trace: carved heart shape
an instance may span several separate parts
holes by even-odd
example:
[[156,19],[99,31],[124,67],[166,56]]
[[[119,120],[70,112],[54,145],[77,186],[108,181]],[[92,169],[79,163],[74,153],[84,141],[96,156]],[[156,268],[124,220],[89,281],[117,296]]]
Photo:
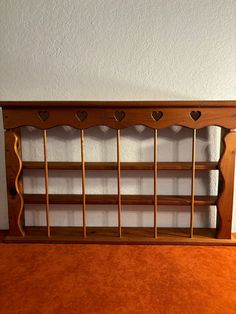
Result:
[[118,120],[119,122],[123,120],[125,116],[125,112],[121,111],[116,111],[114,115],[114,116],[117,122]]
[[151,115],[154,120],[157,121],[158,121],[162,118],[163,114],[161,111],[153,111]]
[[49,112],[47,111],[39,111],[38,114],[39,118],[43,121],[46,121],[49,117]]
[[81,122],[85,120],[87,118],[88,114],[86,111],[79,111],[75,114],[76,116],[76,118]]
[[201,112],[199,111],[192,111],[190,114],[191,118],[195,121],[196,121],[200,118],[201,114]]

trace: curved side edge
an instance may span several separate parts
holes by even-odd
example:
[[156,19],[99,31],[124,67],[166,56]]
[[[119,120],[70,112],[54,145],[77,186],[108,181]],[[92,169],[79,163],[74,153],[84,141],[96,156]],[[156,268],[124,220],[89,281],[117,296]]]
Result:
[[20,144],[19,141],[19,137],[15,135],[16,137],[15,145],[14,146],[14,150],[19,162],[19,168],[15,181],[15,187],[17,192],[20,199],[19,213],[17,219],[17,224],[20,231],[23,237],[25,234],[24,230],[23,232],[22,223],[22,216],[24,205],[24,200],[21,192],[19,186],[19,179],[22,172],[23,166],[22,160],[18,151],[18,148]]
[[226,135],[223,140],[225,146],[224,151],[220,159],[219,166],[220,175],[222,180],[221,185],[221,189],[217,203],[217,219],[218,217],[217,226],[217,233],[216,237],[219,239],[231,239],[232,217],[233,205],[234,187],[235,167],[236,145],[236,133],[234,130],[230,130]]
[[19,144],[19,139],[16,133],[12,131],[5,131],[6,161],[7,186],[8,204],[9,226],[9,236],[24,236],[25,234],[22,224],[22,216],[24,205],[24,201],[19,185],[19,178],[21,174],[22,170],[22,161],[18,150]]

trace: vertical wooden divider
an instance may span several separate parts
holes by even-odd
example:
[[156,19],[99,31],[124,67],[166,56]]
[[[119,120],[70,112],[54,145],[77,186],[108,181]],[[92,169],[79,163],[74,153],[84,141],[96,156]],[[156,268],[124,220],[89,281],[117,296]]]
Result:
[[87,237],[86,222],[86,196],[85,179],[85,166],[84,149],[84,130],[82,129],[80,130],[81,144],[81,154],[82,172],[82,185],[83,203],[83,235],[85,239]]
[[154,178],[154,238],[157,238],[157,129],[154,129],[154,174],[153,172]]
[[196,151],[196,129],[193,129],[192,146],[192,171],[191,188],[191,208],[190,225],[190,238],[193,238],[194,219],[194,210],[195,192],[195,169]]
[[48,175],[48,165],[47,148],[47,132],[45,128],[43,131],[44,153],[44,162],[45,180],[45,188],[46,206],[46,216],[47,232],[47,236],[49,237],[51,236],[50,223],[49,206],[49,192]]
[[121,175],[120,158],[120,129],[118,129],[117,132],[117,180],[118,198],[118,229],[119,237],[123,236],[122,235],[121,222],[121,210],[122,212],[121,205],[121,197],[120,180]]

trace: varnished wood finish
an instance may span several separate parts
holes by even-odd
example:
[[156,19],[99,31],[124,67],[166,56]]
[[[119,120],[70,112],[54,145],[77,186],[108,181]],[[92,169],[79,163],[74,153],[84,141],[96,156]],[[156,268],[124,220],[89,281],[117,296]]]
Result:
[[120,186],[121,176],[120,157],[120,131],[118,128],[117,133],[117,182],[118,200],[118,229],[119,237],[123,236],[122,235],[121,221],[122,209],[121,204],[122,200],[121,195],[121,190]]
[[231,237],[232,218],[233,198],[234,192],[235,170],[236,143],[236,131],[229,131],[224,138],[225,149],[221,157],[219,165],[220,170],[220,174],[222,177],[222,185],[217,204],[218,210],[218,221],[217,223],[218,227],[217,238],[226,239],[226,238],[230,239]]
[[158,205],[157,198],[157,129],[154,129],[154,174],[153,172],[154,178],[154,238],[157,238],[157,203]]
[[5,238],[5,242],[21,242],[30,243],[34,242],[45,243],[72,243],[103,244],[132,244],[169,245],[205,245],[214,246],[219,245],[236,246],[236,240],[222,239],[215,239],[215,229],[197,228],[195,230],[195,235],[193,239],[189,238],[189,228],[158,228],[158,236],[155,240],[153,236],[153,228],[141,228],[123,227],[122,237],[117,237],[117,227],[87,227],[87,238],[84,240],[82,227],[52,227],[53,232],[51,238],[45,237],[45,228],[41,227],[26,227],[26,237],[13,237],[9,236]]
[[[222,159],[224,151],[225,151],[225,145],[224,138],[227,134],[230,131],[224,128],[221,128],[220,131],[220,159]],[[221,173],[219,171],[218,180],[218,184],[217,195],[219,196],[222,192],[224,188],[224,181]],[[217,205],[216,218],[216,224],[217,230],[219,230],[220,222],[220,216],[218,208],[218,206]],[[220,160],[219,161],[220,163]],[[218,165],[219,167],[219,164]]]
[[[191,204],[191,196],[169,195],[158,195],[157,202],[158,205],[188,206],[192,205]],[[96,205],[114,205],[118,204],[118,196],[110,194],[103,195],[99,194],[86,194],[86,203]],[[73,194],[50,194],[50,204],[83,204],[83,195]],[[121,201],[123,205],[154,205],[154,200],[153,195],[121,195]],[[217,196],[195,196],[195,201],[194,199],[195,206],[207,206],[216,205]],[[45,204],[45,194],[24,194],[24,198],[25,204]]]
[[48,237],[50,237],[50,223],[49,206],[49,191],[48,174],[48,168],[47,151],[47,132],[45,129],[43,132],[44,151],[44,163],[45,181],[45,195],[46,201],[45,199],[46,205],[46,215],[47,233]]
[[[8,204],[10,227],[8,241],[31,242],[47,242],[100,243],[137,243],[180,243],[223,244],[230,243],[233,202],[236,132],[232,131],[225,137],[225,149],[219,164],[215,162],[195,162],[196,130],[211,125],[216,125],[229,130],[236,128],[236,101],[199,101],[79,101],[56,101],[0,102],[0,105],[3,109],[3,118],[6,137],[6,159],[8,194]],[[104,125],[117,130],[117,162],[85,162],[83,155],[83,144],[81,140],[81,162],[48,162],[45,158],[44,162],[23,161],[23,169],[45,169],[45,178],[48,178],[48,171],[55,170],[82,170],[82,195],[49,195],[47,191],[45,195],[23,194],[23,189],[21,176],[22,168],[19,141],[19,135],[15,130],[23,126],[32,126],[44,130],[45,136],[47,129],[63,125],[67,125],[81,130],[81,134],[88,128],[100,125]],[[51,204],[83,204],[83,227],[77,230],[80,234],[69,231],[70,236],[65,235],[67,228],[57,229],[51,226],[52,233],[49,238],[43,233],[47,229],[38,227],[33,229],[25,228],[23,217],[24,200],[28,204],[47,204],[49,210],[49,199]],[[194,133],[192,151],[192,162],[157,162],[157,129],[169,127],[173,125],[179,125],[193,129]],[[154,162],[120,162],[120,130],[135,125],[144,125],[154,130]],[[193,238],[186,238],[182,243],[178,231],[171,229],[177,234],[170,240],[161,236],[157,235],[157,211],[158,205],[191,206],[190,234]],[[170,196],[157,194],[157,174],[158,170],[186,170],[192,173],[191,196]],[[119,235],[113,240],[113,228],[102,229],[103,239],[99,238],[100,231],[86,227],[86,204],[118,205],[118,223]],[[153,172],[154,180],[154,195],[120,195],[120,184],[121,171],[127,170],[149,170]],[[117,170],[118,191],[117,195],[85,195],[85,170]],[[128,205],[153,205],[154,233],[152,227],[147,233],[145,228],[131,229],[122,228],[122,238],[121,235],[121,204]],[[193,225],[194,206],[209,206],[211,205],[217,206],[217,233],[210,236],[204,235],[199,238],[198,231]],[[194,189],[195,171],[220,170],[220,190],[219,199],[215,196],[195,196]],[[30,233],[24,237],[24,230]],[[126,232],[131,232],[132,236],[127,236]]]
[[3,243],[4,241],[4,240],[9,233],[9,230],[0,230],[0,243]]
[[9,234],[12,236],[24,236],[23,223],[22,217],[24,206],[24,202],[21,191],[21,188],[19,184],[19,179],[21,175],[22,167],[22,161],[18,151],[19,145],[19,139],[17,135],[18,134],[13,131],[5,131],[5,157],[6,165],[7,187],[8,205],[9,227]]
[[[157,162],[156,165],[158,170],[192,170],[192,162]],[[154,170],[154,162],[120,162],[120,170]],[[48,162],[48,168],[52,170],[82,170],[82,162]],[[85,170],[117,170],[117,162],[85,162]],[[201,171],[218,170],[218,162],[196,162],[195,167],[196,171]],[[44,169],[44,163],[39,161],[23,161],[23,169]]]
[[194,100],[188,101],[184,100],[174,101],[163,101],[143,100],[141,101],[0,101],[0,107],[3,107],[3,109],[15,108],[19,108],[32,109],[36,107],[45,109],[52,108],[76,107],[77,108],[106,108],[134,108],[141,109],[139,108],[160,107],[169,107],[180,108],[178,107],[190,108],[195,107],[199,108],[212,107],[214,108],[219,107],[225,108],[232,107],[236,107],[236,100]]
[[80,131],[81,141],[81,155],[82,173],[82,193],[83,215],[83,235],[85,239],[86,237],[86,196],[85,179],[85,168],[84,151],[84,130],[82,130]]
[[[25,194],[24,193],[23,175],[23,169],[22,152],[21,134],[21,129],[19,128],[15,128],[17,129],[11,130],[16,134],[17,138],[17,152],[19,157],[21,161],[21,170],[18,177],[18,188],[21,195]],[[24,209],[24,205],[23,207],[19,223],[22,228],[22,232],[25,225],[25,220]]]
[[[101,108],[87,108],[86,110],[81,108],[69,108],[49,108],[43,111],[39,108],[33,108],[29,110],[25,108],[17,109],[18,108],[7,109],[3,109],[4,126],[6,129],[19,127],[29,125],[42,129],[46,129],[62,125],[68,125],[75,128],[84,129],[99,125],[104,125],[116,129],[120,129],[135,125],[144,125],[151,128],[165,128],[174,125],[179,125],[191,128],[199,129],[211,125],[215,125],[231,129],[232,128],[236,128],[236,108],[232,107],[227,108],[227,110],[222,110],[222,108],[205,107],[177,108],[165,107],[139,108],[137,111],[137,108],[104,108],[102,111]],[[78,112],[82,112],[86,113],[86,118],[82,120],[78,120]],[[154,120],[153,113],[158,112],[162,113],[162,115],[158,120]],[[196,120],[190,115],[195,112],[200,112],[200,117]],[[122,119],[116,119],[115,114],[122,111],[124,115]]]
[[194,211],[195,201],[194,203],[195,197],[195,171],[196,165],[195,167],[196,151],[196,129],[193,129],[192,146],[192,170],[191,187],[191,207],[190,224],[190,238],[193,238],[194,219]]

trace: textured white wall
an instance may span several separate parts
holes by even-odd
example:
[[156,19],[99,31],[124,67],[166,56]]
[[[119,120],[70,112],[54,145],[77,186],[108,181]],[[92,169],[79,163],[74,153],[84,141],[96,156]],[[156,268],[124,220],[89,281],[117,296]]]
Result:
[[[232,0],[200,0],[196,1],[182,0],[106,0],[20,0],[0,0],[0,100],[74,100],[163,99],[236,99],[235,57],[236,53],[236,2]],[[160,131],[159,152],[159,160],[190,160],[190,130],[172,128]],[[150,130],[139,128],[132,128],[123,132],[122,160],[151,160],[152,152],[152,142]],[[60,160],[79,160],[79,141],[78,132],[69,128],[62,128],[49,131],[50,158]],[[87,160],[93,160],[95,155],[100,160],[115,160],[115,140],[113,131],[105,129],[90,130],[87,132],[86,155]],[[197,156],[199,160],[218,160],[219,132],[218,128],[199,131]],[[152,193],[152,184],[150,174],[144,173],[142,178],[127,172],[122,178],[123,193]],[[160,176],[159,193],[189,193],[189,176],[176,174],[176,178],[172,179],[166,173]],[[50,179],[50,192],[80,192],[79,174],[74,174],[72,179],[66,174],[53,173]],[[88,192],[101,193],[115,193],[115,180],[113,174],[104,174],[103,178],[88,173]],[[40,159],[42,143],[37,130],[24,130],[24,159]],[[0,188],[1,210],[0,228],[7,228],[2,120],[0,126],[0,171],[1,177]],[[188,224],[188,209],[184,209],[179,213],[162,207],[159,218],[160,225],[183,226]],[[76,207],[70,207],[67,212],[57,206],[52,213],[53,224],[74,224],[81,223],[81,214]],[[125,208],[125,225],[151,225],[152,213],[149,207],[137,214],[134,209]],[[108,214],[102,209],[96,213],[90,207],[88,220],[90,224],[116,224],[115,207],[113,214]],[[198,194],[216,193],[216,175],[197,177],[197,190]],[[26,191],[44,190],[41,173],[33,177],[25,173]],[[27,209],[27,224],[44,223],[44,216],[42,210],[35,214]],[[196,218],[196,225],[211,225],[215,214],[207,215],[199,211]],[[62,141],[59,137],[72,139],[69,144]],[[40,146],[37,156],[35,147],[38,142]],[[34,141],[30,140],[30,136],[34,137]]]

